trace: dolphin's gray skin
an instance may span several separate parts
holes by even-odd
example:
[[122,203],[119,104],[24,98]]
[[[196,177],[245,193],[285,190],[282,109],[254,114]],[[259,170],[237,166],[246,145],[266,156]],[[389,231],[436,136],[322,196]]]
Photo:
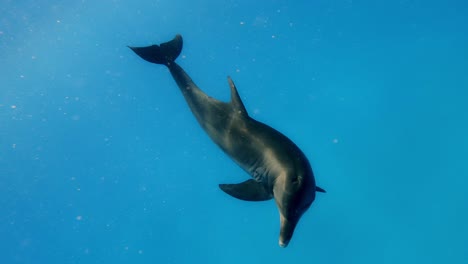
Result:
[[271,127],[255,120],[249,116],[240,98],[233,81],[228,77],[231,93],[231,102],[222,102],[210,97],[200,90],[187,74],[175,61],[182,49],[182,37],[178,35],[172,40],[163,44],[144,47],[129,47],[137,54],[146,61],[167,66],[186,100],[192,112],[201,126],[215,143],[253,178],[238,184],[220,184],[219,187],[228,194],[236,198],[247,201],[262,201],[274,198],[279,209],[281,223],[279,241],[280,247],[286,247],[291,239],[296,226],[301,216],[310,206],[314,200],[316,192],[326,192],[315,184],[314,176],[309,162],[303,153],[290,139]]

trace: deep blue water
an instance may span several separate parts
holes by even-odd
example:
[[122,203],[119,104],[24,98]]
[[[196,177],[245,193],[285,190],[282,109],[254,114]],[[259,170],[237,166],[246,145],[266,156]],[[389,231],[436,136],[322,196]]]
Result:
[[[468,114],[468,4],[464,1],[401,0],[397,1],[346,0],[324,1],[123,1],[16,1],[2,0],[0,11],[0,263],[382,263],[468,263]],[[279,218],[274,202],[249,203],[233,199],[218,189],[218,183],[236,183],[247,179],[247,175],[214,145],[197,124],[170,75],[164,67],[144,62],[126,47],[159,43],[171,39],[177,32],[184,36],[184,49],[178,61],[205,92],[219,99],[230,99],[226,76],[231,75],[251,116],[282,131],[301,147],[312,163],[318,185],[326,189],[302,218],[288,249],[278,248]]]

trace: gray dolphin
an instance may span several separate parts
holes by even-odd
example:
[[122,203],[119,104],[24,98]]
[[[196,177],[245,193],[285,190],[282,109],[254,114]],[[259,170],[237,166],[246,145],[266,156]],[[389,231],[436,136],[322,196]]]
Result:
[[264,201],[274,198],[280,213],[280,230],[279,243],[280,247],[286,247],[291,239],[296,226],[301,216],[310,206],[315,198],[316,192],[326,192],[321,188],[316,186],[314,176],[309,162],[305,155],[291,140],[281,133],[267,125],[257,121],[249,116],[234,84],[229,76],[228,81],[231,92],[231,102],[222,102],[210,97],[200,90],[188,75],[175,61],[182,49],[183,42],[181,35],[176,35],[174,39],[165,43],[144,47],[130,47],[134,52],[146,61],[167,66],[182,93],[192,112],[201,126],[215,143],[253,178],[238,184],[220,184],[219,187],[226,193],[236,198],[247,201]]

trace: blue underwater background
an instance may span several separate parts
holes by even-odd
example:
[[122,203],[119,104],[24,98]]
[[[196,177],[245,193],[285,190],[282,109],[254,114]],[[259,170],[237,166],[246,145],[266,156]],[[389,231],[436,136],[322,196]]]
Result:
[[[18,1],[2,0],[0,11],[0,263],[426,263],[468,263],[468,3],[464,1],[402,0],[227,1],[167,1]],[[252,203],[236,200],[219,190],[218,184],[243,182],[248,176],[213,143],[197,124],[167,69],[141,60],[126,45],[141,46],[168,41],[178,33],[184,36],[184,48],[178,62],[206,93],[222,100],[229,100],[228,75],[232,77],[251,116],[276,128],[297,143],[310,159],[318,185],[327,190],[326,194],[318,193],[316,200],[300,221],[290,245],[285,249],[278,247],[279,217],[274,201]]]

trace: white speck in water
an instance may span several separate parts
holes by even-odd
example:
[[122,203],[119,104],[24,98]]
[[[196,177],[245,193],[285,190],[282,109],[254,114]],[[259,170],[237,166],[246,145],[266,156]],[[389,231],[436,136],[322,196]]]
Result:
[[336,138],[331,141],[335,144],[337,144],[339,142],[337,138]]

